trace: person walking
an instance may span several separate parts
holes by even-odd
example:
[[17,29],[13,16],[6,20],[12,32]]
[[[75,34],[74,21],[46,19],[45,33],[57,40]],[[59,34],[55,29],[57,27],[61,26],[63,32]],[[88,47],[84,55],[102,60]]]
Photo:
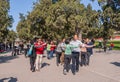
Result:
[[73,75],[75,75],[77,71],[78,73],[79,69],[79,57],[80,53],[81,49],[80,51],[80,46],[82,46],[82,43],[79,39],[77,35],[74,35],[74,37],[72,41],[70,43],[71,45],[76,46],[78,47],[76,49],[75,47],[72,51],[72,71]]
[[34,45],[35,46],[36,54],[36,61],[35,65],[36,67],[36,71],[39,71],[42,66],[43,57],[44,51],[44,47],[46,44],[45,42],[44,44],[40,38]]
[[88,60],[88,55],[87,50],[85,44],[83,44],[81,48],[81,65],[80,63],[81,66],[85,65],[86,67]]
[[72,57],[72,50],[73,48],[77,48],[79,46],[76,46],[69,44],[71,42],[67,39],[65,42],[65,46],[63,47],[65,47],[65,51],[64,62],[63,74],[66,75],[67,73],[68,71],[69,73],[71,59]]
[[60,59],[61,64],[65,63],[64,62],[64,59],[65,47],[64,48],[65,44],[65,39],[66,41],[65,37],[62,41],[61,45],[62,53]]
[[50,41],[48,41],[47,44],[47,59],[49,59],[50,51],[51,46],[50,45]]
[[20,55],[19,54],[19,42],[15,42],[12,52],[12,56]]
[[32,54],[29,56],[28,56],[30,60],[30,70],[33,72],[35,72],[35,63],[36,57],[36,53],[34,45],[35,42],[34,41],[30,41],[30,43],[28,49],[29,50],[31,46],[33,46],[32,50]]
[[53,56],[55,48],[56,48],[56,46],[53,41],[51,41],[50,46],[50,50],[49,59],[53,58],[55,56]]
[[26,41],[25,43],[24,41],[24,54],[26,58],[27,56],[27,52],[29,48]]
[[56,49],[56,63],[58,67],[61,62],[60,60],[62,53],[62,45],[61,47],[62,41],[59,41],[59,42]]
[[86,45],[90,47],[87,47],[87,51],[90,55],[91,57],[93,54],[93,48],[94,44],[88,37],[86,40]]

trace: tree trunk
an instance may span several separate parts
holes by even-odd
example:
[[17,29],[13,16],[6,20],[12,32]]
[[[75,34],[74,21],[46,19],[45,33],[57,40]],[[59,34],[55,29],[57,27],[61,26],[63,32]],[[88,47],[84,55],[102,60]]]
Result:
[[80,30],[78,34],[79,40],[82,40],[82,31]]

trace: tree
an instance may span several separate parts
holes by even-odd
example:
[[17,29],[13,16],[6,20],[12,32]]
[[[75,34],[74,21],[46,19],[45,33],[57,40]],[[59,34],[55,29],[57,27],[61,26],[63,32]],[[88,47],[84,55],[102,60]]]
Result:
[[7,41],[12,43],[13,42],[14,42],[17,37],[17,33],[15,31],[11,30],[9,30],[8,33],[7,37]]
[[119,0],[98,0],[99,5],[100,5],[102,10],[97,11],[99,12],[100,23],[101,22],[102,22],[101,27],[103,31],[101,33],[101,37],[103,38],[104,42],[104,48],[106,52],[106,40],[108,40],[112,35],[110,34],[113,34],[114,30],[120,30],[119,25],[120,27],[120,19],[119,21],[120,17],[120,4]]
[[[24,15],[24,20],[21,19],[19,23],[18,22],[17,30],[19,37],[24,39],[29,38],[29,39],[35,37],[33,36],[38,36],[42,37],[46,39],[58,39],[71,37],[74,34],[79,34],[77,35],[85,34],[86,36],[91,32],[92,28],[97,29],[98,23],[98,19],[99,19],[98,15],[99,13],[93,10],[92,11],[91,5],[88,5],[87,9],[82,3],[81,5],[79,0],[53,0],[55,1],[47,0],[41,0],[35,3],[34,2],[34,6],[32,12],[29,12],[25,17]],[[84,31],[87,29],[87,30],[85,33]],[[94,35],[96,34],[92,34],[92,36]],[[24,38],[25,37],[27,38]]]
[[9,1],[10,0],[1,0],[0,3],[0,41],[4,41],[7,36],[9,29],[8,28],[12,26],[13,19],[12,16],[11,17],[8,13],[10,8]]

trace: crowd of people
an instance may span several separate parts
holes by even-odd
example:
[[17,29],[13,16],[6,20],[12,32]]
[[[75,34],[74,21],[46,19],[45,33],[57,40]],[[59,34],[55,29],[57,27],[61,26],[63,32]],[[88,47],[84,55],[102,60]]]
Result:
[[12,43],[6,43],[0,42],[0,53],[11,50],[12,48]]
[[72,70],[72,74],[75,75],[77,71],[78,73],[79,71],[79,66],[84,66],[82,65],[86,66],[89,65],[90,60],[90,56],[94,55],[93,54],[93,49],[94,43],[89,39],[88,38],[81,41],[81,39],[76,35],[74,35],[73,39],[64,39],[56,42],[54,41],[44,41],[40,38],[35,38],[35,39],[28,42],[22,43],[20,43],[16,42],[12,55],[14,56],[19,55],[22,51],[23,49],[24,51],[25,57],[29,57],[30,61],[30,68],[31,66],[30,70],[33,72],[37,71],[41,71],[40,70],[42,66],[44,53],[45,49],[47,52],[47,59],[50,60],[55,56],[53,56],[55,53],[56,57],[56,64],[57,66],[62,65],[63,65],[63,74],[66,75],[67,75],[67,74],[71,68]]

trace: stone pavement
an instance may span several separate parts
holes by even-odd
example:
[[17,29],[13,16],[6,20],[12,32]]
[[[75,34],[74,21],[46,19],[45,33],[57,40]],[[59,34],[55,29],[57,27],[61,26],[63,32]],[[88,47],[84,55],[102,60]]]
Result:
[[[96,49],[93,56],[91,56],[90,66],[84,67],[80,67],[80,71],[75,75],[72,74],[71,71],[66,75],[63,75],[62,70],[63,70],[63,66],[61,64],[58,68],[56,65],[56,59],[54,58],[51,60],[47,60],[45,56],[43,63],[44,65],[44,67],[39,71],[41,72],[34,72],[34,73],[30,71],[29,58],[25,58],[24,55],[20,55],[16,57],[12,57],[10,54],[10,53],[5,54],[1,54],[0,57],[0,82],[120,82],[120,51],[109,51],[105,53],[103,52],[98,53]],[[51,65],[48,65],[49,64]]]

